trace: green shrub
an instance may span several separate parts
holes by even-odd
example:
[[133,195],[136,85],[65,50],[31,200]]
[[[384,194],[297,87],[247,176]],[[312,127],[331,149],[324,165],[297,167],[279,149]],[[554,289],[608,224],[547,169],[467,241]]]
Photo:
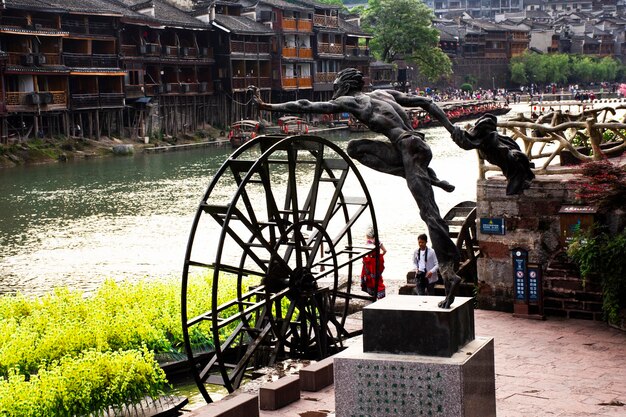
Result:
[[135,404],[147,396],[155,398],[162,394],[167,384],[164,373],[157,365],[151,352],[145,350],[139,351],[100,352],[93,350],[88,350],[74,357],[66,356],[41,368],[37,374],[28,378],[11,368],[6,378],[0,376],[0,415],[8,417],[69,417],[101,412],[109,408]]
[[[117,282],[108,279],[91,295],[65,288],[59,288],[41,297],[30,298],[20,294],[0,297],[0,416],[66,416],[83,415],[85,410],[93,412],[109,406],[134,403],[143,396],[157,394],[166,381],[154,359],[160,357],[167,361],[184,357],[180,302],[180,282],[177,277],[159,281]],[[189,317],[194,317],[211,310],[212,276],[208,274],[188,278],[187,305]],[[213,341],[209,322],[205,321],[189,329],[191,345],[204,350],[211,350]],[[237,281],[224,275],[220,283],[218,305],[237,298]],[[235,320],[231,325],[220,330],[220,338],[226,338],[238,324]],[[256,277],[242,282],[242,292],[260,280]],[[103,392],[102,381],[111,388]]]
[[[78,353],[87,349],[94,349],[98,351],[138,349],[144,346],[156,353],[183,352],[183,342],[180,318],[180,286],[178,280],[167,281],[123,283],[108,280],[91,296],[87,297],[81,292],[60,288],[51,293],[36,299],[31,299],[22,295],[0,297],[0,375],[5,375],[9,368],[17,367],[21,373],[28,375],[36,372],[41,363],[57,360],[66,355]],[[190,314],[195,315],[210,310],[210,305],[211,279],[199,279],[189,282]],[[190,336],[194,343],[206,345],[211,343],[208,328],[194,328]]]
[[623,258],[626,251],[626,230],[619,234],[612,236],[605,232],[596,230],[576,236],[568,248],[568,254],[579,266],[583,283],[593,275],[598,276],[602,285],[603,299],[603,310],[606,320],[612,324],[619,324],[620,319],[619,315],[620,309],[626,308],[626,263]]

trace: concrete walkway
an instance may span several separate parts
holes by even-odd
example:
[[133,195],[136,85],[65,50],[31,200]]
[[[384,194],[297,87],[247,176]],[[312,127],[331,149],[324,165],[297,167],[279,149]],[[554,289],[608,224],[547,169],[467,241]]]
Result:
[[[549,416],[572,417],[592,416],[599,417],[626,417],[626,333],[609,327],[603,323],[580,320],[548,318],[545,322],[513,317],[508,313],[478,310],[475,313],[476,336],[494,337],[497,410],[498,417],[545,417]],[[303,392],[300,401],[276,411],[260,411],[260,417],[334,417],[334,390],[331,386],[316,393]],[[208,409],[202,407],[193,411],[192,416],[209,416]]]

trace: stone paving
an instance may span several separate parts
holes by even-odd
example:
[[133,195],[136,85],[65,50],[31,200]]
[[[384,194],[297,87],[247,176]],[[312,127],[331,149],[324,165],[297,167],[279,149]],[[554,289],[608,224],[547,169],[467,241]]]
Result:
[[[574,417],[590,416],[605,417],[626,416],[626,334],[603,323],[583,320],[549,318],[545,321],[515,318],[510,313],[480,310],[475,310],[476,336],[494,337],[496,382],[497,416],[502,417],[543,417],[547,416]],[[301,400],[276,411],[260,411],[260,417],[334,417],[334,390],[332,385],[318,392],[302,392]],[[209,416],[208,409],[202,407],[193,411],[192,416]]]

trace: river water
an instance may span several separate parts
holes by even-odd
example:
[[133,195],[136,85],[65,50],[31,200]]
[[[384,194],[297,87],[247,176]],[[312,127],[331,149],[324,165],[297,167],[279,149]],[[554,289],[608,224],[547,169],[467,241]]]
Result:
[[[190,151],[88,160],[74,162],[13,168],[0,171],[0,294],[20,292],[30,295],[44,294],[58,285],[89,292],[107,278],[122,280],[150,279],[181,275],[188,236],[198,204],[213,175],[231,151],[228,147],[199,149]],[[380,173],[359,165],[373,199],[381,240],[387,248],[385,279],[404,279],[410,266],[417,235],[427,230],[419,216],[417,206],[402,178]],[[456,147],[443,127],[424,130],[433,152],[431,166],[439,176],[455,185],[457,189],[450,194],[435,188],[436,197],[442,216],[453,206],[462,201],[476,199],[476,182],[478,175],[477,156],[474,151],[464,151]],[[344,149],[349,138],[364,135],[345,132],[329,136]]]

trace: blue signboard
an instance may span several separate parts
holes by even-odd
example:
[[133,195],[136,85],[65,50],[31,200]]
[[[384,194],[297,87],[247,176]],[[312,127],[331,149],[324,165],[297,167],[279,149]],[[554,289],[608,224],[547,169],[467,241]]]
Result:
[[527,268],[528,278],[528,298],[529,302],[536,303],[540,301],[541,297],[541,270],[539,265],[531,265],[529,264]]
[[504,218],[480,218],[480,232],[484,234],[488,234],[505,235],[505,225]]
[[515,296],[515,301],[527,301],[527,292],[526,281],[528,252],[525,249],[517,248],[512,250]]

